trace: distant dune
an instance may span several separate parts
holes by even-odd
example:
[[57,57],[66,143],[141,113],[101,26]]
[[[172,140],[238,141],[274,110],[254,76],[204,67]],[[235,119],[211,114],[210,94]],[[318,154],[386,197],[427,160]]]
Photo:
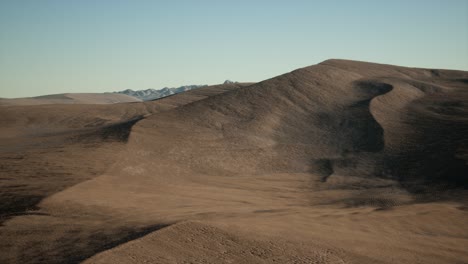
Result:
[[111,93],[68,93],[64,94],[59,94],[49,95],[27,98],[20,98],[10,99],[0,98],[0,105],[34,105],[57,104],[109,104],[118,103],[137,102],[141,102],[141,100],[137,98],[123,94]]
[[203,263],[468,263],[467,193],[468,177],[468,72],[460,71],[411,68],[346,60],[328,60],[321,63],[253,84],[231,83],[201,88],[153,101],[105,105],[79,105],[0,106],[0,167],[3,171],[0,183],[1,196],[0,263]]

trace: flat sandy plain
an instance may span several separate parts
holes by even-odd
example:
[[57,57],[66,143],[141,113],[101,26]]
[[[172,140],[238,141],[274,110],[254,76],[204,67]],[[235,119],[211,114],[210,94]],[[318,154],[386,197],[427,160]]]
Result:
[[12,99],[0,98],[0,106],[5,105],[35,105],[58,104],[111,104],[116,103],[137,102],[141,102],[141,100],[137,98],[123,94],[113,93],[67,93],[65,94],[58,94],[42,96],[26,98],[14,98]]
[[321,63],[253,84],[230,84],[205,87],[154,101],[107,104],[59,104],[23,105],[18,103],[0,106],[0,263],[188,263],[468,263],[468,71],[421,69],[343,60],[328,60]]

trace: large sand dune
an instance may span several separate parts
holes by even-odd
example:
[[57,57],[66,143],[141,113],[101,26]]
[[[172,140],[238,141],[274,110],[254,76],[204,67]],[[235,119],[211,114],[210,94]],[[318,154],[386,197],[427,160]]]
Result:
[[202,88],[151,102],[105,105],[2,106],[0,115],[1,165],[2,214],[0,263],[57,263],[86,261],[92,263],[299,263],[468,263],[467,193],[468,127],[468,72],[409,68],[352,61],[328,60],[320,64],[300,69],[256,84],[244,85],[231,84]]

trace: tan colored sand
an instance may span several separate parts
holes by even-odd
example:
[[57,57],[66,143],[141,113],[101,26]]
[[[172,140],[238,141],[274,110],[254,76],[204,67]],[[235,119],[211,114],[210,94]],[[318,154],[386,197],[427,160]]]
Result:
[[120,103],[137,102],[141,102],[141,100],[137,98],[123,94],[113,93],[68,93],[64,94],[59,94],[49,95],[27,98],[18,98],[10,99],[0,98],[0,105],[35,105],[58,104],[107,104]]

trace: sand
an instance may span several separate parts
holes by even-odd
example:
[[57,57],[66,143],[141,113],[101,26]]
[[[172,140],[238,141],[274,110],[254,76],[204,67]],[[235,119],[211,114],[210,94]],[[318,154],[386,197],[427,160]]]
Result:
[[330,60],[254,84],[238,85],[234,84],[206,87],[151,102],[93,105],[1,106],[1,165],[2,214],[0,262],[7,263],[214,263],[468,263],[467,192],[468,72],[410,68],[353,61]]
[[49,95],[27,98],[14,98],[12,99],[0,98],[0,105],[34,105],[57,104],[109,104],[118,103],[137,102],[141,102],[141,100],[137,98],[130,96],[122,94],[112,93],[67,93],[65,94],[59,94]]

